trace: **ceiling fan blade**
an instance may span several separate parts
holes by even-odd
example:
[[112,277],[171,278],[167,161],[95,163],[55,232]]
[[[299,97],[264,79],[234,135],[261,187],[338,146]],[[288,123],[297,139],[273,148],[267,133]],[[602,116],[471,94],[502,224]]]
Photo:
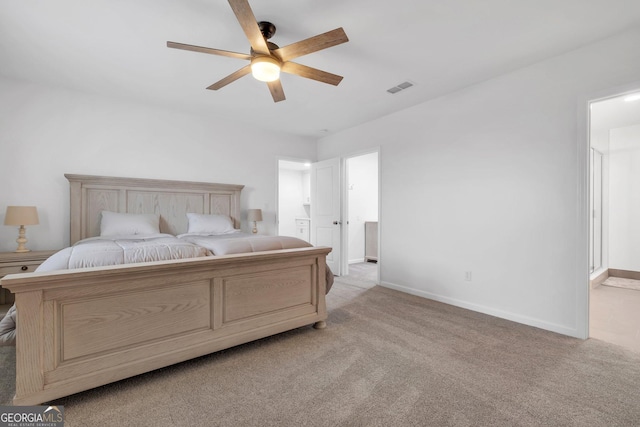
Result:
[[273,53],[283,61],[288,61],[297,57],[311,53],[334,46],[350,41],[341,27],[334,30],[282,47],[273,51]]
[[315,80],[324,83],[330,84],[336,86],[342,81],[343,77],[314,68],[291,62],[285,62],[282,66],[281,71],[284,72]]
[[216,49],[186,44],[168,41],[167,42],[167,47],[172,48],[191,51],[204,53],[224,56],[237,58],[242,59],[250,60],[251,56],[247,54]]
[[277,102],[282,101],[286,99],[283,90],[282,85],[280,80],[274,80],[276,81],[268,82],[267,84],[273,98],[274,102]]
[[270,55],[270,53],[266,42],[261,32],[253,12],[247,0],[228,0],[230,5],[238,20],[251,46],[256,53]]
[[225,86],[250,73],[251,69],[250,65],[246,65],[246,66],[238,70],[217,82],[213,84],[205,89],[216,90],[220,89]]

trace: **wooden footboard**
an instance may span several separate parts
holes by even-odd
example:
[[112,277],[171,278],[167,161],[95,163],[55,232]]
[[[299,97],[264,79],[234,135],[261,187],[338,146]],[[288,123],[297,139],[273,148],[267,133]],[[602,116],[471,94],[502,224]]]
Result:
[[325,259],[331,248],[319,247],[108,267],[4,276],[1,285],[15,294],[17,307],[16,388],[15,405],[34,405],[288,330],[315,323],[322,327],[327,316],[325,303],[326,269]]

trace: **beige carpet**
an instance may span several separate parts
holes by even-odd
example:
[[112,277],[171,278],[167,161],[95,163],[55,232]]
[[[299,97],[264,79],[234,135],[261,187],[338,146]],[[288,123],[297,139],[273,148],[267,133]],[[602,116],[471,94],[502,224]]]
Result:
[[616,277],[608,277],[601,285],[631,289],[636,290],[640,290],[640,281],[638,280],[629,279]]
[[371,287],[377,284],[377,267],[376,263],[366,262],[350,264],[348,274],[349,275],[340,277],[339,281],[344,284],[348,284],[356,286],[367,287]]
[[[328,297],[329,317],[327,329],[319,331],[306,327],[61,399],[53,403],[65,406],[66,426],[490,426],[640,426],[640,355],[596,340],[578,340],[375,286],[347,284],[340,277]],[[9,384],[13,369],[4,349],[2,360],[4,382]],[[3,384],[1,400],[8,401],[7,386]]]
[[15,347],[0,347],[0,401],[0,405],[9,405],[13,396],[15,393]]

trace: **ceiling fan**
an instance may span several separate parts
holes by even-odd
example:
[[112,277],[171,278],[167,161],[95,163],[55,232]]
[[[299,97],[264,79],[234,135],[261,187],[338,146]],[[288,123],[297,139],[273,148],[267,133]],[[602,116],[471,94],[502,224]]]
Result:
[[257,79],[266,82],[273,98],[274,102],[284,101],[285,97],[281,83],[279,79],[280,72],[292,74],[329,84],[337,86],[344,77],[293,62],[292,59],[347,42],[348,38],[341,27],[280,48],[276,44],[266,41],[275,34],[276,28],[272,23],[264,21],[258,23],[247,0],[228,0],[248,40],[251,47],[249,54],[228,51],[168,41],[166,47],[249,60],[250,63],[206,88],[217,90],[250,73]]

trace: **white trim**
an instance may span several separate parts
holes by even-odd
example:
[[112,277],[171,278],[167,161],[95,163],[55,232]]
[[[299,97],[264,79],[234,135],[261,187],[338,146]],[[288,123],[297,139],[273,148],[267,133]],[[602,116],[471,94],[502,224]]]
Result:
[[590,117],[589,108],[590,100],[579,100],[577,119],[577,166],[576,189],[577,193],[576,230],[577,248],[575,269],[576,277],[576,307],[575,311],[576,315],[576,328],[573,336],[583,339],[589,338],[589,275],[590,271],[589,254],[589,240],[590,236],[589,226],[590,210],[589,206],[590,200],[589,192],[590,186],[589,180],[590,172],[589,152],[590,140],[590,125],[589,121]]
[[348,166],[347,157],[340,156],[340,170],[339,174],[340,184],[340,224],[341,222],[340,228],[341,236],[340,234],[341,250],[340,267],[341,275],[345,276],[349,274],[349,262],[348,258],[349,254],[349,233],[348,229],[349,207],[347,181],[348,183]]
[[349,260],[348,263],[349,264],[363,263],[366,262],[366,259],[362,258],[363,259],[357,259]]
[[381,230],[383,226],[382,205],[382,149],[380,146],[375,148],[378,154],[378,230],[378,234],[377,239],[378,243],[376,263],[376,282],[379,283],[381,282],[381,265],[380,261],[381,259],[382,245]]
[[470,303],[452,298],[414,289],[384,281],[379,281],[381,286],[417,296],[440,302],[454,306],[482,313],[514,322],[578,338],[578,330],[561,325],[542,321],[538,319],[520,315],[519,314],[492,308],[481,305]]
[[637,92],[640,87],[640,80],[626,84],[598,91],[578,99],[577,112],[577,199],[576,236],[577,242],[576,265],[576,333],[576,337],[585,339],[589,337],[590,276],[589,271],[589,216],[590,164],[589,159],[590,137],[590,103]]
[[[381,149],[380,145],[375,147],[369,147],[361,150],[357,150],[341,156],[341,158],[344,162],[344,168],[343,170],[345,179],[341,182],[342,188],[342,193],[344,194],[343,215],[345,225],[348,218],[348,194],[347,181],[346,177],[348,176],[347,163],[347,159],[358,157],[370,154],[377,153],[378,191],[378,248],[377,259],[380,260],[381,246],[381,213],[382,201],[381,194],[382,190],[381,181],[382,177],[381,168]],[[376,282],[380,282],[381,272],[380,263],[376,262]],[[344,255],[344,260],[348,260],[348,241],[343,246]],[[346,270],[348,273],[348,265],[354,263],[349,260],[346,265]],[[348,228],[345,230],[345,239],[348,240]],[[358,262],[366,262],[366,258],[362,261],[355,261]]]

